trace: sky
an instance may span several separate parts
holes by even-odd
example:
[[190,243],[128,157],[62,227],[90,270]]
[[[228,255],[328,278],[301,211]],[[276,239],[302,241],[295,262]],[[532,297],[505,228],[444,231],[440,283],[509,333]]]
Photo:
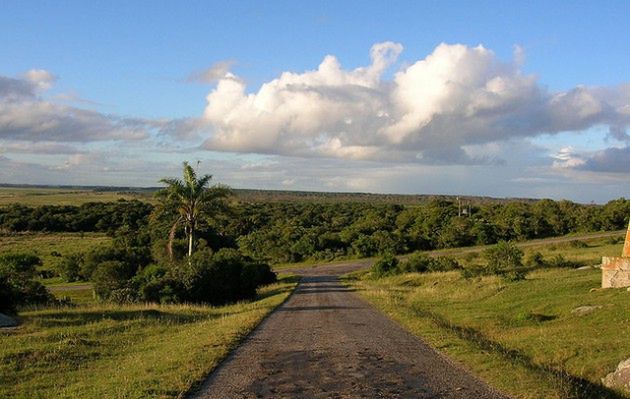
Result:
[[156,186],[160,178],[179,176],[183,160],[196,164],[200,173],[212,173],[214,181],[238,188],[420,194],[443,194],[546,198],[603,203],[630,193],[630,24],[630,1],[573,2],[327,1],[212,2],[206,1],[5,1],[0,2],[0,183],[78,185]]

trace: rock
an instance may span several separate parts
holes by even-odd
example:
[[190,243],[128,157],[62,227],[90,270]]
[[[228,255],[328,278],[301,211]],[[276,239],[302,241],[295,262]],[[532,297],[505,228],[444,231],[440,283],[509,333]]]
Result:
[[8,316],[1,313],[0,314],[0,328],[7,327],[14,327],[18,325],[17,321],[11,317]]
[[617,389],[622,389],[630,392],[630,358],[619,363],[616,370],[608,374],[606,377],[602,378],[602,384],[608,388]]
[[595,305],[593,306],[582,306],[575,308],[570,312],[573,314],[577,314],[575,315],[581,316],[589,314],[598,309],[602,308],[604,306],[599,305]]

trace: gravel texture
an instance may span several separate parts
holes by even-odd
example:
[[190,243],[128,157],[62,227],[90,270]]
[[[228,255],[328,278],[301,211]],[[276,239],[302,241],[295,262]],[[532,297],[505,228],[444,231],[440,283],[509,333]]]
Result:
[[365,262],[299,270],[304,277],[291,297],[265,320],[209,377],[193,397],[225,399],[250,398],[507,398],[403,329],[339,282],[337,275],[365,266]]

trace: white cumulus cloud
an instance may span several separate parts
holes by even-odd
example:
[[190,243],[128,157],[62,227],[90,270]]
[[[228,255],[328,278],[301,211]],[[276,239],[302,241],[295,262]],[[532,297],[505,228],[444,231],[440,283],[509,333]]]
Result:
[[482,46],[440,44],[425,58],[412,63],[395,72],[392,79],[385,78],[385,72],[395,63],[403,48],[399,43],[387,42],[375,44],[371,50],[371,64],[355,69],[344,69],[335,56],[327,55],[317,69],[300,73],[284,72],[277,78],[265,83],[256,92],[248,92],[245,81],[227,71],[207,97],[207,106],[200,122],[206,126],[204,148],[211,150],[288,155],[292,156],[451,164],[488,163],[489,157],[475,157],[468,148],[472,146],[559,132],[583,130],[596,125],[607,125],[618,138],[630,122],[630,85],[605,88],[579,86],[565,92],[551,92],[539,83],[535,76],[523,73],[520,69],[523,59],[522,49],[516,47],[514,61],[503,62],[490,50]]

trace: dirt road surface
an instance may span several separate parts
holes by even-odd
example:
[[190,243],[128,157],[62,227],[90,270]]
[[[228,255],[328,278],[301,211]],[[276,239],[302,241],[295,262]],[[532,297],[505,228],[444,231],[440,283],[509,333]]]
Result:
[[339,282],[337,276],[366,266],[365,262],[359,262],[298,270],[304,277],[293,295],[273,313],[216,369],[193,397],[221,399],[255,398],[507,398],[459,366],[451,362],[364,301]]

